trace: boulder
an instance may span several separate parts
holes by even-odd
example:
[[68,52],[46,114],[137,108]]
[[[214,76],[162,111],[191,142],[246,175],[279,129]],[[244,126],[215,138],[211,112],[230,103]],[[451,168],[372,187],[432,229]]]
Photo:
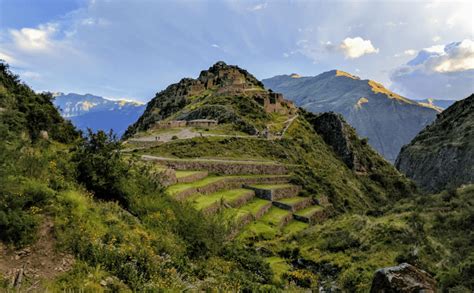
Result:
[[436,281],[426,272],[406,263],[403,263],[397,266],[379,269],[375,273],[370,292],[375,293],[383,292],[384,293],[406,293],[423,292],[425,293],[436,292]]

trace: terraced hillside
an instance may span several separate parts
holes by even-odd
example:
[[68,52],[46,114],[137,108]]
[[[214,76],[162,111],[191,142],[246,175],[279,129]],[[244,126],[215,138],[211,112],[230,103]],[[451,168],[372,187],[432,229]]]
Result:
[[[416,193],[414,185],[356,136],[355,132],[341,117],[330,115],[319,117],[295,107],[280,95],[267,90],[245,70],[219,62],[206,71],[202,71],[198,79],[185,79],[161,92],[150,102],[143,116],[128,130],[125,143],[127,153],[140,156],[144,161],[161,167],[168,196],[190,205],[201,212],[202,217],[219,216],[230,228],[229,237],[247,247],[255,247],[264,256],[274,272],[276,280],[298,269],[287,256],[282,256],[277,247],[295,235],[311,226],[318,225],[333,215],[348,211],[363,213],[376,210],[401,198],[408,197]],[[332,137],[327,131],[335,120],[340,129],[337,136]]]
[[[175,174],[176,178],[188,178],[195,174],[201,174],[183,182],[178,180],[166,188],[168,195],[178,200],[188,202],[197,209],[202,211],[205,215],[209,214],[222,213],[234,228],[234,234],[240,234],[238,238],[255,240],[262,239],[271,239],[280,234],[286,232],[284,228],[289,225],[302,229],[307,227],[311,224],[322,221],[329,215],[332,207],[325,196],[318,198],[307,196],[300,196],[301,186],[289,183],[291,178],[285,165],[272,162],[253,161],[201,160],[201,162],[211,162],[205,170],[195,170],[193,162],[181,163],[179,169],[171,169],[167,174]],[[244,165],[250,170],[261,170],[260,174],[241,173],[242,168],[236,168],[236,165]],[[176,160],[160,158],[155,161],[164,166],[171,164]],[[212,174],[208,172],[217,168],[223,171]],[[187,177],[181,177],[181,174],[189,174]],[[149,160],[154,157],[144,156]],[[293,222],[301,222],[297,224]]]

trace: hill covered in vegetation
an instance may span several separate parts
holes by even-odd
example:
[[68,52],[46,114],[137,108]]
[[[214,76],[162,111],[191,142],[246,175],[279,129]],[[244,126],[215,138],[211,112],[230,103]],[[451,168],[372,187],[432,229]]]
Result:
[[418,134],[410,143],[403,147],[397,159],[396,164],[397,168],[418,183],[422,189],[428,192],[437,192],[449,188],[456,188],[463,184],[472,184],[474,181],[474,94],[465,99],[458,101],[440,114],[434,122]]
[[266,90],[247,71],[220,62],[201,74],[202,80],[185,80],[168,88],[174,93],[151,102],[143,116],[129,128],[127,141],[119,141],[111,134],[89,132],[83,137],[56,111],[49,96],[35,94],[3,65],[0,86],[0,130],[3,139],[0,145],[0,289],[48,291],[116,291],[121,292],[171,290],[274,291],[336,288],[353,292],[367,292],[375,269],[403,262],[408,262],[433,274],[442,289],[454,288],[459,291],[472,289],[472,235],[466,233],[472,225],[472,187],[467,187],[431,196],[419,196],[413,183],[383,159],[362,140],[340,115],[329,113],[315,115],[295,107],[281,96]]

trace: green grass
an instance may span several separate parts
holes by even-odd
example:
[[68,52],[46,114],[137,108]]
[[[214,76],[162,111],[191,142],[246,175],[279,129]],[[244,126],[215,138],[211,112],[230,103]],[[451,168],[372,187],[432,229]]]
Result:
[[282,219],[288,215],[289,214],[291,214],[291,212],[275,207],[271,207],[267,213],[258,221],[260,221],[269,225],[274,226],[278,226]]
[[197,174],[205,173],[202,171],[175,171],[176,177],[178,178],[182,178],[190,176]]
[[269,265],[275,276],[275,281],[279,281],[284,273],[290,271],[291,267],[285,260],[285,259],[279,257],[273,256],[274,257],[269,257],[264,260],[269,264]]
[[300,202],[309,199],[306,197],[292,197],[288,198],[285,198],[277,200],[277,202],[283,203],[289,205],[293,205]]
[[315,205],[301,210],[295,213],[296,215],[305,217],[309,217],[315,213],[315,212],[320,211],[324,209],[322,206]]
[[286,188],[294,186],[291,184],[255,184],[250,186],[255,188],[262,189],[270,189],[270,190]]
[[294,220],[292,220],[282,229],[283,233],[288,234],[297,233],[311,226],[307,223],[302,222]]
[[262,222],[258,221],[256,221],[248,225],[244,228],[239,236],[240,239],[260,239],[269,240],[273,239],[280,233],[279,229],[270,226]]
[[255,198],[249,202],[245,205],[240,208],[242,211],[250,212],[254,217],[258,211],[266,205],[267,205],[271,202],[259,198]]
[[275,178],[284,177],[284,175],[241,175],[219,176],[211,176],[213,175],[207,177],[200,180],[189,183],[179,183],[171,186],[167,188],[167,192],[172,195],[183,191],[190,188],[197,188],[201,187],[217,182],[228,179],[235,178],[240,178],[244,179],[251,178]]
[[213,204],[222,200],[229,202],[233,201],[249,193],[251,191],[247,189],[235,189],[229,190],[221,191],[207,195],[202,195],[195,197],[191,198],[192,202],[196,209],[203,209]]

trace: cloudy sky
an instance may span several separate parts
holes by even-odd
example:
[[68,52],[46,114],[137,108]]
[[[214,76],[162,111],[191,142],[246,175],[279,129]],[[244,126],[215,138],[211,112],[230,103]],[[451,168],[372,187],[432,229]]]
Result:
[[206,69],[219,60],[238,65],[248,70],[260,79],[280,74],[298,73],[302,75],[315,75],[333,69],[345,70],[362,78],[373,79],[410,98],[422,98],[461,99],[474,91],[474,1],[277,1],[237,1],[81,0],[0,0],[0,58],[11,64],[11,69],[36,90],[89,93],[118,98],[125,98],[147,101],[158,91],[184,77],[196,77],[202,69]]

